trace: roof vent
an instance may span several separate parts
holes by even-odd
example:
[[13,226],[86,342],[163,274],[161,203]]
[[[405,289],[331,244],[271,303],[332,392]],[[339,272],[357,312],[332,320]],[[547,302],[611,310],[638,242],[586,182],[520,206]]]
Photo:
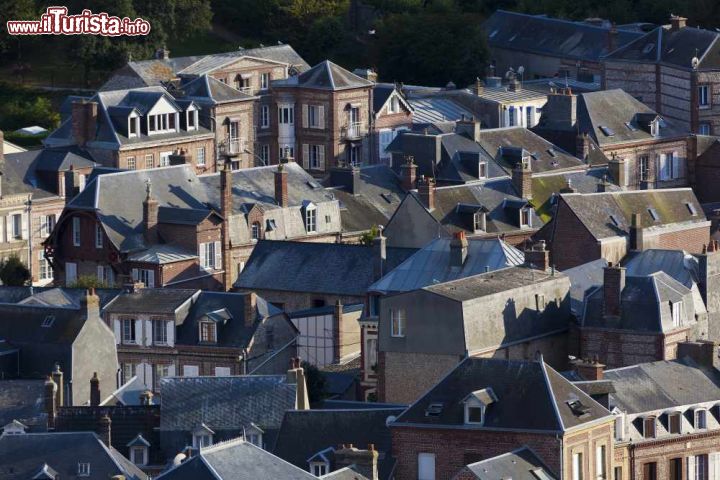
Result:
[[443,403],[430,403],[426,409],[425,415],[428,416],[432,416],[436,417],[440,415],[442,413],[443,409]]
[[574,397],[566,402],[568,406],[571,410],[574,415],[578,417],[582,417],[589,414],[590,408],[582,403],[578,398]]
[[47,315],[44,319],[41,326],[45,328],[48,328],[52,326],[55,320],[55,316],[53,315]]

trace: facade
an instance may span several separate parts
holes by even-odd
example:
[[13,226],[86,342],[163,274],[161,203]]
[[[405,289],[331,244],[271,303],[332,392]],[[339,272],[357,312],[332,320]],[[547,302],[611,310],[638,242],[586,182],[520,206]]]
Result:
[[385,150],[399,133],[412,128],[412,122],[413,108],[407,101],[397,84],[380,84],[376,83],[373,88],[372,136],[373,140],[371,162],[375,164],[391,165],[392,161],[390,153]]

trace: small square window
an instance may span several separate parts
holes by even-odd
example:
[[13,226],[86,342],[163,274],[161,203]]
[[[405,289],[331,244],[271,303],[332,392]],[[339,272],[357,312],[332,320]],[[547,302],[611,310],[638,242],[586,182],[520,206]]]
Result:
[[90,476],[90,463],[78,463],[78,476]]
[[53,324],[55,320],[55,316],[53,315],[47,315],[44,319],[42,323],[42,327],[47,328],[51,327]]

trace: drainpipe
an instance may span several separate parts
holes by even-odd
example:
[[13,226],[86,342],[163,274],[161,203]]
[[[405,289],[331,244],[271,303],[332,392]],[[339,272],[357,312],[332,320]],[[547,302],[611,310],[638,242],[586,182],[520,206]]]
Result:
[[32,200],[32,196],[28,194],[28,199],[26,203],[26,208],[28,227],[28,240],[27,244],[28,252],[28,269],[31,277],[30,281],[32,286],[34,272],[33,265],[32,241],[33,231],[33,226],[31,212]]
[[558,434],[556,434],[556,438],[559,444],[560,448],[559,456],[560,460],[560,470],[558,473],[561,480],[564,478],[564,454],[563,450],[562,437]]

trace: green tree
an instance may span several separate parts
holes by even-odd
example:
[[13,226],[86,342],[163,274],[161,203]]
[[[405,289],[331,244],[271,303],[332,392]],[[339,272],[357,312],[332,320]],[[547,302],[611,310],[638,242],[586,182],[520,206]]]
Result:
[[110,288],[105,282],[100,281],[97,277],[90,275],[82,275],[77,278],[75,282],[70,285],[69,284],[70,288],[81,288],[85,289],[96,288]]
[[308,361],[303,361],[301,365],[305,372],[306,383],[308,390],[308,396],[311,403],[317,402],[328,396],[327,395],[327,390],[326,379],[322,372],[314,365],[307,362]]
[[13,254],[9,257],[0,263],[0,280],[4,286],[22,286],[27,284],[32,277],[28,268],[16,254]]
[[378,236],[379,230],[378,225],[373,225],[369,230],[361,235],[360,240],[360,244],[367,246],[372,246],[374,239]]

